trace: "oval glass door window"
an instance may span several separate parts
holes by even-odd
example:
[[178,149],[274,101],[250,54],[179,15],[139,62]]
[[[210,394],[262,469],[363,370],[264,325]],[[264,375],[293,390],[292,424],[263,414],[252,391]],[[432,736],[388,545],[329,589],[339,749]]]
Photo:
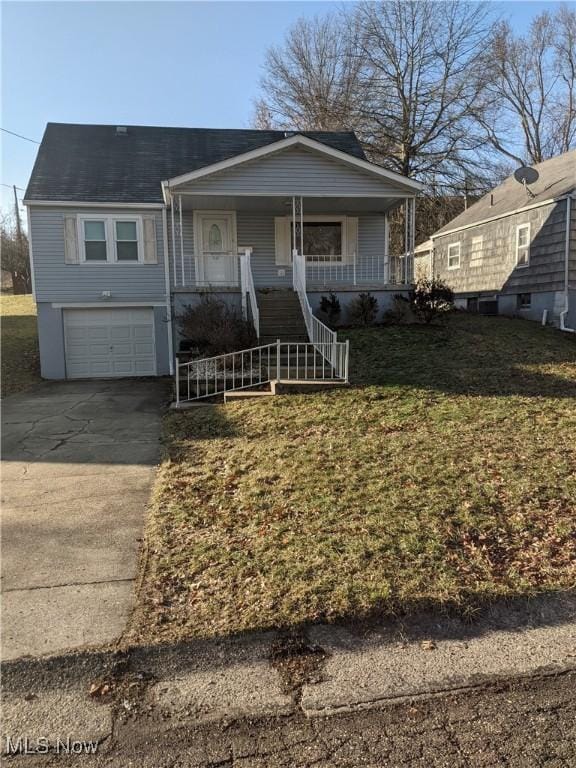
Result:
[[209,236],[208,243],[209,251],[222,251],[222,244],[223,240],[222,235],[220,228],[217,224],[213,223],[210,228],[209,232]]

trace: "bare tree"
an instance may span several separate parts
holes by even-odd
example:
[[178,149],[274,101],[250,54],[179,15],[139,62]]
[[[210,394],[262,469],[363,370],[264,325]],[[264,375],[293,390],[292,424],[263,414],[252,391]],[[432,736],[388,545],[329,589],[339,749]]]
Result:
[[345,28],[341,16],[329,15],[323,18],[300,19],[288,32],[283,46],[270,48],[266,56],[265,67],[266,73],[261,83],[263,96],[256,104],[254,121],[257,127],[305,130],[334,130],[354,127],[357,112],[356,103],[360,95],[358,78],[359,72],[359,63],[352,55],[354,40],[353,30]]
[[25,232],[18,232],[8,217],[5,217],[0,224],[0,244],[1,268],[11,273],[14,294],[22,294],[31,293],[31,275],[28,244],[28,240]]
[[472,120],[483,85],[472,71],[489,41],[491,29],[490,12],[486,5],[455,0],[439,3],[432,0],[388,0],[379,3],[366,2],[348,12],[311,21],[301,20],[288,33],[283,47],[270,49],[266,61],[261,97],[256,110],[256,124],[260,127],[278,127],[304,130],[346,128],[356,131],[370,159],[405,175],[411,175],[450,191],[464,187],[485,188],[491,178],[489,163],[484,151],[486,140],[478,136],[477,124]]
[[517,162],[538,163],[557,154],[568,151],[574,144],[576,132],[575,86],[576,82],[576,13],[564,6],[553,15],[546,11],[534,18],[527,36],[516,36],[507,22],[501,22],[497,27],[483,62],[483,70],[489,74],[487,87],[482,100],[478,102],[477,118],[491,144],[501,154]]
[[473,119],[477,102],[485,84],[477,74],[477,67],[491,34],[492,22],[489,8],[484,4],[453,1],[439,3],[432,0],[389,0],[382,2],[361,4],[357,12],[357,22],[361,29],[359,56],[363,59],[364,88],[367,95],[362,103],[364,139],[372,157],[404,175],[413,175],[430,183],[446,186],[462,186],[464,179],[483,185],[486,161],[482,156],[483,145]]

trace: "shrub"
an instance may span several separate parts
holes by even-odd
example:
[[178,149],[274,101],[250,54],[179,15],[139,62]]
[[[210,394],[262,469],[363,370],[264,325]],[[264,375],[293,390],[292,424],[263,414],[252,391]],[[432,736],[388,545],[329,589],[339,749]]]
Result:
[[239,350],[253,346],[257,343],[256,335],[252,324],[245,320],[237,310],[224,302],[207,295],[202,297],[201,301],[196,306],[188,305],[177,319],[179,330],[187,345],[198,348],[199,352],[204,355],[216,355]]
[[384,313],[383,319],[385,323],[394,324],[409,324],[414,322],[415,320],[414,312],[409,298],[401,294],[396,294],[393,298],[392,306]]
[[376,318],[378,310],[378,302],[376,298],[369,293],[361,293],[350,302],[348,306],[348,311],[350,322],[354,325],[367,326],[373,324]]
[[445,284],[440,278],[436,277],[431,279],[427,278],[420,279],[410,294],[410,304],[417,318],[426,323],[430,323],[435,319],[450,309],[454,307],[454,298],[452,289]]
[[330,325],[337,325],[341,312],[341,306],[338,297],[332,292],[327,296],[322,296],[320,302],[320,312],[327,318]]

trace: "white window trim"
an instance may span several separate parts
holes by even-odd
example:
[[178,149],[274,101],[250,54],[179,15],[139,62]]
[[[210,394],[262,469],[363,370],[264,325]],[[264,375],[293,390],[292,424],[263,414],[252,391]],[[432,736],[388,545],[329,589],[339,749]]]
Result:
[[[144,264],[144,249],[142,216],[136,215],[118,215],[78,214],[77,219],[77,226],[80,263],[91,266],[104,266],[112,264],[119,264],[123,266],[135,266]],[[107,259],[102,261],[86,260],[84,230],[84,221],[103,221],[105,226]],[[115,221],[129,222],[136,221],[137,237],[138,261],[117,260],[117,253],[115,225]]]
[[[461,264],[461,243],[459,240],[458,242],[449,244],[447,252],[447,270],[456,270],[460,268]],[[458,263],[453,266],[450,265],[451,253],[451,249],[456,249],[457,247],[457,251]]]
[[[323,215],[319,214],[309,215],[305,214],[302,218],[303,223],[312,222],[341,223],[341,232],[342,254],[334,254],[334,256],[339,256],[339,260],[335,261],[321,260],[323,261],[311,261],[319,256],[311,254],[304,254],[306,263],[312,266],[341,266],[345,264],[348,255],[347,250],[347,215]],[[289,247],[291,254],[293,249],[292,228],[293,217],[291,215],[287,217],[289,221],[288,231],[290,239]],[[300,223],[300,218],[296,216],[296,223]]]
[[[516,230],[516,241],[515,260],[515,264],[516,268],[527,268],[530,264],[531,238],[531,227],[530,222],[517,225]],[[527,246],[522,246],[522,248],[526,248],[527,252],[527,259],[525,263],[519,263],[519,239],[520,231],[527,228],[528,234],[528,242]]]
[[[482,235],[478,236],[471,237],[470,256],[470,267],[478,267],[482,266],[483,262],[483,236]],[[474,253],[473,247],[475,243],[479,244],[479,252]]]

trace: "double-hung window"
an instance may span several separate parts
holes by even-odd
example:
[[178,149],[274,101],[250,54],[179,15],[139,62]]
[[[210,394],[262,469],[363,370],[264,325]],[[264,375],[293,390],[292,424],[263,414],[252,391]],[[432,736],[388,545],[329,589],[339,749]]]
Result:
[[114,234],[116,261],[121,262],[137,262],[139,258],[138,227],[138,222],[135,220],[114,220]]
[[516,233],[516,267],[526,267],[529,265],[530,253],[530,223],[518,225]]
[[483,240],[482,236],[472,237],[470,251],[470,267],[477,267],[482,265],[483,257]]
[[454,270],[460,268],[460,242],[449,244],[448,248],[447,261],[447,265],[449,270]]
[[105,219],[100,220],[84,219],[82,222],[83,246],[84,260],[87,262],[106,262],[108,258],[106,223]]
[[81,261],[87,263],[141,263],[143,259],[143,245],[141,231],[141,222],[139,218],[119,217],[80,216],[78,229],[79,233]]

